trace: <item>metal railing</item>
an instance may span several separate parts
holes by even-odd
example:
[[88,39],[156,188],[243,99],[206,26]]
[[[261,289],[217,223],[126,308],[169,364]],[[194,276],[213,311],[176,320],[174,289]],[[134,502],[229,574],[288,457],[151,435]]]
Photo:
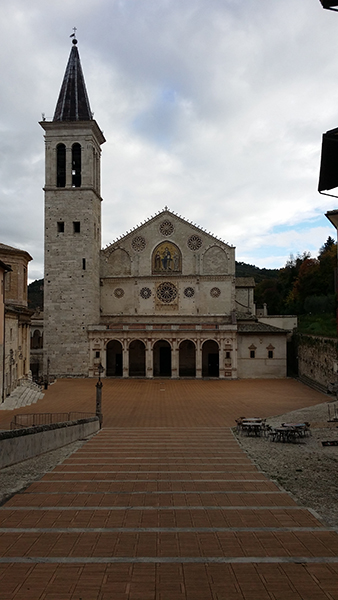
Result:
[[96,415],[94,413],[82,412],[61,412],[59,413],[33,413],[19,414],[15,415],[11,423],[10,428],[11,430],[44,425],[48,425],[63,422],[71,421],[93,417]]

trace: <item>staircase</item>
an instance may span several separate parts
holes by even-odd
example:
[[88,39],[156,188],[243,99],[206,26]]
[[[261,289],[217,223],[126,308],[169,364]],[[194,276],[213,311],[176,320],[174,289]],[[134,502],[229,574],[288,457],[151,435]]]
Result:
[[33,382],[25,379],[26,380],[21,380],[17,388],[8,396],[4,402],[0,404],[0,410],[12,410],[36,403],[38,399],[42,399],[44,395],[41,390],[40,386]]

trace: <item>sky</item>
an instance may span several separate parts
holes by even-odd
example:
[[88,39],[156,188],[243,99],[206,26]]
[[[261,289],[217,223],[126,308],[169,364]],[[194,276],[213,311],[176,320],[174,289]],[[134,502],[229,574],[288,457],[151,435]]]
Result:
[[322,9],[319,0],[118,0],[0,0],[1,70],[0,103],[0,242],[27,250],[34,259],[30,264],[30,280],[43,278],[43,223],[44,147],[43,132],[38,123],[44,113],[46,120],[52,120],[71,45],[70,35],[76,26],[79,51],[92,111],[107,140],[102,149],[102,247],[166,207],[236,246],[236,260],[268,268],[282,268],[290,255],[309,251],[314,257],[329,235],[335,238],[335,231],[324,213],[338,207],[338,199],[317,193],[322,132],[338,127],[338,13]]

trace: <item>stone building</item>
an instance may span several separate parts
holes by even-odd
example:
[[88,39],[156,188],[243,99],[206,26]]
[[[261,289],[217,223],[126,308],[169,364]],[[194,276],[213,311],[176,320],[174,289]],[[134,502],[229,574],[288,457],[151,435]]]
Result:
[[101,147],[105,139],[91,112],[76,42],[74,39],[53,120],[40,123],[45,132],[46,166],[45,198],[44,371],[52,376],[96,376],[99,364],[103,364],[105,377],[217,377],[230,379],[241,377],[284,377],[286,373],[286,331],[257,321],[253,297],[254,281],[250,278],[235,278],[235,248],[171,211],[167,207],[101,251],[101,210],[100,173]]
[[2,376],[0,380],[2,395],[2,401],[16,388],[21,379],[28,377],[30,373],[30,322],[31,312],[27,306],[27,275],[28,263],[31,259],[30,255],[25,251],[0,243],[0,262],[4,267],[0,268],[1,289],[0,306],[0,318],[2,322],[0,329],[0,337],[3,341],[0,351],[2,360],[1,365]]

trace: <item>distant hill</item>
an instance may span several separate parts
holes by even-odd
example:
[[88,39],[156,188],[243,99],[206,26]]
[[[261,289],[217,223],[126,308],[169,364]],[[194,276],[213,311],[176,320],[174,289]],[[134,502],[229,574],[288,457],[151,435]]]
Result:
[[[278,277],[279,269],[260,269],[259,267],[241,262],[236,262],[236,276],[241,277],[254,277],[256,284],[266,279],[274,279]],[[40,279],[35,281],[28,285],[28,302],[29,308],[34,309],[40,308],[43,311],[43,294],[44,280]]]
[[35,310],[38,308],[43,311],[43,295],[44,281],[42,278],[41,280],[37,280],[28,285],[28,308]]
[[236,262],[236,277],[254,277],[256,284],[264,280],[269,279],[275,279],[279,276],[280,269],[268,269],[264,268],[260,269],[259,267],[242,262]]

